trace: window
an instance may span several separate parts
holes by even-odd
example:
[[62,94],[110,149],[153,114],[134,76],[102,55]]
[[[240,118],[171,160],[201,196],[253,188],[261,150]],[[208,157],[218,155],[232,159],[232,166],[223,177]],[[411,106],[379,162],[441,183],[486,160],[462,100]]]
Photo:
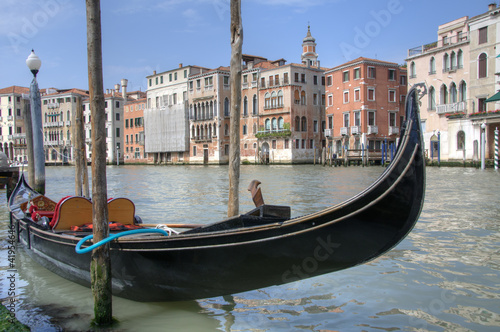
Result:
[[306,75],[305,74],[301,74],[301,83],[306,83]]
[[333,129],[333,115],[329,115],[327,118],[328,123],[327,121],[328,130],[329,129]]
[[443,84],[441,87],[440,92],[440,105],[443,105],[448,103],[448,91],[446,85]]
[[456,103],[458,95],[457,94],[457,90],[456,86],[454,82],[452,82],[450,86],[450,103]]
[[313,130],[315,133],[318,132],[318,122],[319,121],[315,120],[313,122]]
[[343,116],[343,121],[344,127],[349,127],[349,113],[347,112],[348,113],[344,113]]
[[270,131],[271,129],[271,124],[270,119],[266,119],[265,122],[265,129],[266,131]]
[[276,118],[273,118],[271,123],[272,125],[272,130],[275,131],[277,130],[277,122]]
[[318,78],[315,74],[313,77],[313,83],[314,85],[318,85]]
[[375,99],[375,88],[368,88],[367,90],[368,94],[368,98],[366,98],[370,101],[374,101]]
[[229,110],[229,99],[226,97],[224,101],[224,116],[228,116],[230,115]]
[[328,95],[328,106],[333,106],[333,95],[329,94],[331,95]]
[[429,103],[429,110],[435,110],[436,108],[436,100],[435,91],[434,87],[431,86],[429,89],[429,97],[428,95],[429,100],[428,105]]
[[349,91],[344,91],[343,94],[343,102],[344,104],[349,102]]
[[457,52],[457,69],[462,69],[463,67],[463,53],[461,49]]
[[481,53],[478,59],[478,78],[483,78],[487,77],[487,57],[485,53]]
[[416,78],[416,66],[414,62],[411,62],[410,67],[410,78]]
[[301,128],[303,132],[306,132],[307,130],[307,120],[305,116],[301,118]]
[[368,118],[368,126],[375,126],[375,111],[369,111],[367,112]]
[[266,109],[271,107],[271,94],[270,96],[269,92],[266,92],[265,96],[264,97],[265,103],[265,107]]
[[354,101],[360,101],[360,90],[361,89],[358,88],[354,89]]
[[242,130],[243,135],[247,135],[247,125],[243,125]]
[[361,68],[355,68],[354,71],[354,79],[356,80],[361,78],[360,69]]
[[254,95],[252,101],[252,109],[253,107],[252,111],[253,115],[257,115],[258,114],[257,97],[258,96]]
[[389,126],[392,127],[396,127],[396,123],[397,113],[395,112],[389,112]]
[[243,106],[243,116],[248,116],[248,100],[247,96],[244,97]]
[[396,80],[396,70],[394,69],[388,69],[388,80]]
[[193,156],[196,156],[197,154],[197,147],[195,146],[193,146]]
[[120,137],[120,128],[116,128],[116,137]]
[[349,81],[349,71],[344,71],[343,74],[343,82],[345,82]]
[[434,56],[433,58],[432,56],[429,63],[429,74],[431,75],[436,73],[435,60]]
[[299,73],[295,73],[294,76],[294,78],[295,82],[299,82]]
[[389,93],[388,97],[388,101],[391,102],[396,102],[396,91],[394,90],[389,90],[388,93]]
[[125,119],[125,128],[128,128],[129,126],[129,119]]
[[354,126],[358,126],[358,128],[361,124],[361,119],[360,115],[361,115],[360,111],[355,111],[354,114]]
[[332,85],[332,76],[327,76],[327,85],[330,86]]
[[301,105],[306,105],[306,93],[307,92],[303,91],[301,93],[301,100],[300,98]]
[[289,139],[285,139],[284,142],[284,147],[285,149],[289,149]]
[[278,128],[279,130],[283,130],[284,128],[284,119],[281,117],[279,117],[278,120]]
[[116,113],[115,116],[116,121],[120,121],[120,113]]
[[376,78],[376,68],[374,67],[368,67],[368,73],[367,77],[370,78]]
[[487,35],[487,27],[483,27],[483,28],[478,29],[479,39],[479,44],[487,43],[488,36]]
[[118,108],[120,107],[120,102],[118,101],[115,102],[115,107]]
[[465,146],[465,135],[464,131],[459,131],[457,134],[457,150],[464,150]]
[[402,85],[406,85],[407,83],[407,79],[406,75],[400,75],[400,84]]
[[277,144],[276,140],[272,140],[272,149],[276,149],[277,148]]
[[279,85],[279,80],[280,82],[279,77],[279,76],[277,73],[274,78],[275,84],[275,85]]
[[467,90],[466,83],[463,81],[462,80],[459,86],[459,101],[464,102],[465,102],[467,98],[467,95],[466,88]]

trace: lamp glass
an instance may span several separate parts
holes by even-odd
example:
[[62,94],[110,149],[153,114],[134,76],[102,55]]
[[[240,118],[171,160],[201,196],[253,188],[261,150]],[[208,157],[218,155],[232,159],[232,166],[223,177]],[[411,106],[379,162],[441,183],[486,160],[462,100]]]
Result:
[[31,53],[26,60],[26,63],[28,67],[31,71],[37,71],[40,69],[41,65],[41,61],[39,57],[35,54],[33,50],[32,51]]

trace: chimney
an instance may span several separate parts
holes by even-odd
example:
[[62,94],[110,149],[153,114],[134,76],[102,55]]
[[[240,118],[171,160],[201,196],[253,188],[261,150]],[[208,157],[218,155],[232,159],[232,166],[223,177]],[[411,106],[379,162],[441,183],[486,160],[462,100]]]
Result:
[[153,75],[156,75],[156,70],[154,70],[153,73]]
[[119,93],[120,85],[119,84],[115,84],[114,88],[115,86],[115,92],[118,93]]
[[182,68],[183,66],[183,64],[181,62],[179,65],[179,68]]
[[496,3],[490,3],[488,6],[488,10],[490,11],[496,9]]
[[127,101],[127,85],[128,81],[127,79],[123,79],[121,80],[122,90],[122,96],[124,100],[124,105]]

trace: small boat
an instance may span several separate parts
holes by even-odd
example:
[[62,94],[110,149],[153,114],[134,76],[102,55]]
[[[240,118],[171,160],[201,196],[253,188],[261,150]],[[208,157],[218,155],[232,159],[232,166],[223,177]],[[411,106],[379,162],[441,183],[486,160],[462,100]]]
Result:
[[[398,244],[412,229],[418,219],[423,206],[425,187],[425,163],[418,107],[419,95],[426,86],[418,85],[409,90],[406,102],[406,118],[401,127],[400,141],[392,162],[373,184],[360,193],[342,203],[308,215],[290,218],[290,207],[265,204],[257,181],[251,185],[256,208],[247,213],[207,225],[175,225],[185,230],[168,236],[163,234],[135,232],[147,228],[137,220],[133,203],[127,199],[116,199],[108,202],[109,220],[113,225],[109,232],[114,236],[110,243],[113,295],[137,301],[169,301],[198,299],[237,293],[281,284],[345,269],[365,263],[382,255]],[[9,201],[11,220],[19,241],[34,260],[60,276],[89,287],[91,252],[78,254],[75,249],[91,249],[92,243],[85,239],[92,232],[88,224],[93,205],[84,197],[68,197],[57,203],[33,191],[22,176]],[[131,232],[135,234],[118,238],[118,235]]]

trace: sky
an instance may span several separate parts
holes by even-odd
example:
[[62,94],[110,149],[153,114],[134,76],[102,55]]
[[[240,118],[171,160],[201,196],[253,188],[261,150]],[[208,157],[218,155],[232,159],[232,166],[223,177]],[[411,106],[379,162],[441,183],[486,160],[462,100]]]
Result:
[[[302,39],[306,36],[308,25],[317,44],[316,50],[322,67],[331,68],[361,56],[404,64],[408,49],[436,41],[438,26],[464,16],[472,17],[486,12],[492,0],[242,0],[243,53],[260,56],[273,60],[284,58],[289,63],[300,63]],[[147,90],[146,76],[176,68],[181,64],[214,68],[230,65],[230,0],[101,0],[104,89],[110,89],[123,78],[128,79],[128,91]],[[24,62],[33,48],[43,64],[37,77],[40,88],[68,89],[73,88],[88,89],[86,26],[85,0],[0,0],[0,89],[14,85],[29,87],[32,75]]]

